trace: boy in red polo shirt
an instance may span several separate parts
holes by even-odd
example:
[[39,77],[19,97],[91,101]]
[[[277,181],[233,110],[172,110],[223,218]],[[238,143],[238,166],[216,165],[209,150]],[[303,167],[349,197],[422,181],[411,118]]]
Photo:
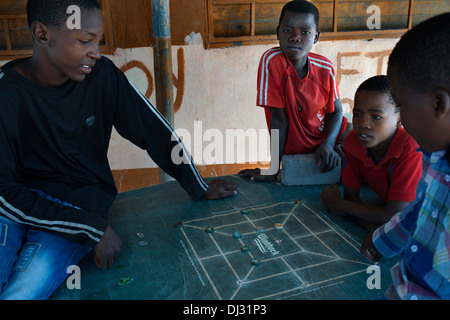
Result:
[[[345,157],[342,169],[342,181],[344,185],[344,197],[342,198],[337,184],[323,189],[322,194],[323,203],[337,214],[352,216],[356,218],[370,231],[389,221],[394,214],[401,211],[407,204],[415,199],[417,185],[421,175],[421,153],[417,153],[418,144],[403,128],[400,124],[399,108],[392,99],[386,76],[375,76],[362,83],[357,90],[355,96],[355,106],[353,112],[353,124],[354,130],[349,133],[345,141]],[[371,205],[363,203],[359,197],[360,188],[365,180],[383,201],[384,205]]]
[[[319,19],[318,9],[309,1],[298,0],[287,3],[282,9],[277,34],[280,46],[266,51],[261,58],[258,72],[257,105],[265,108],[266,119],[269,130],[278,130],[279,136],[279,147],[278,154],[271,154],[273,163],[276,156],[279,160],[284,155],[316,153],[317,162],[322,171],[328,171],[340,164],[340,156],[334,149],[347,127],[348,121],[344,118],[333,65],[327,58],[310,52],[313,46],[319,39],[320,31],[318,27]],[[260,169],[249,169],[239,172],[243,176],[248,176],[257,181],[275,181],[278,173],[271,175],[261,175]]]

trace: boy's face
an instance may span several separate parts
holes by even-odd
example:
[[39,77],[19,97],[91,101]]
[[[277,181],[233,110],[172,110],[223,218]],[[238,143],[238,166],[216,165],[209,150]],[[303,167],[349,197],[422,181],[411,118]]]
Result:
[[400,112],[403,125],[405,129],[417,142],[425,152],[434,152],[450,147],[449,125],[450,121],[448,112],[443,114],[443,109],[439,108],[439,104],[445,105],[445,97],[439,102],[439,96],[435,93],[421,93],[411,87],[404,85],[399,76],[395,66],[389,66],[387,75],[393,98],[400,107]]
[[389,95],[381,92],[364,90],[359,90],[355,95],[355,102],[353,112],[353,122],[354,130],[361,145],[366,148],[370,148],[374,150],[387,150],[387,149],[399,123],[399,113],[395,111],[395,106],[390,102]]
[[314,43],[318,40],[320,31],[318,31],[315,23],[313,14],[295,13],[287,11],[281,21],[277,31],[277,39],[278,37],[280,47],[286,56],[291,60],[296,60],[305,59],[312,48]]
[[48,46],[45,48],[48,59],[49,66],[47,66],[48,76],[63,83],[69,78],[75,81],[82,81],[92,70],[97,60],[101,58],[99,47],[99,43],[102,39],[104,34],[104,22],[102,14],[100,10],[82,10],[81,17],[81,29],[69,29],[65,23],[58,26],[49,27],[48,38]]

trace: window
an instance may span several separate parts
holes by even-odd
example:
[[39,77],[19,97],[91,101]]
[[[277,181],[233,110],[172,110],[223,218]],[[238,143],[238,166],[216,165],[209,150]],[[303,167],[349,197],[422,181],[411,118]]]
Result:
[[[321,40],[360,39],[365,39],[389,37],[399,37],[407,30],[424,20],[430,17],[450,10],[450,2],[446,0],[393,0],[371,1],[343,0],[310,0],[318,7],[320,14],[320,20]],[[289,0],[207,0],[207,47],[218,47],[249,44],[261,44],[272,43],[276,41],[276,29],[282,7]],[[378,29],[368,25],[368,19],[377,12],[369,9],[372,4],[379,10],[379,20],[382,26]]]
[[[27,0],[1,0],[0,7],[0,60],[6,60],[23,56],[28,56],[32,54],[33,41],[28,28],[26,10],[26,6]],[[114,49],[113,39],[111,31],[111,17],[109,0],[102,0],[101,3],[105,18],[105,37],[101,47],[102,53],[113,53]]]

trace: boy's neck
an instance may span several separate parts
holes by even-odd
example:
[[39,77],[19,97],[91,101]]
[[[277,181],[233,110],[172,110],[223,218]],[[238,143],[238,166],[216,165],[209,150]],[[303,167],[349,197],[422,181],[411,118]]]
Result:
[[291,60],[291,62],[299,78],[299,79],[303,79],[308,73],[308,59],[306,56],[304,59],[296,60]]
[[36,52],[31,58],[18,62],[11,67],[17,72],[26,78],[32,81],[45,86],[50,87],[58,87],[62,86],[67,83],[69,79],[68,77],[64,79],[59,79],[56,81],[51,81],[52,77],[49,77],[47,73],[43,64],[39,60],[36,56]]
[[370,148],[369,147],[370,153],[375,164],[377,164],[381,162],[386,155],[390,145],[397,130],[389,137],[389,138],[380,143],[377,146]]

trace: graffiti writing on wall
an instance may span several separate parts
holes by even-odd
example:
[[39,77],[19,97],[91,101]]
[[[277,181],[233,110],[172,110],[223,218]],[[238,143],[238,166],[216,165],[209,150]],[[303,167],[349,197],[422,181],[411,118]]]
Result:
[[[185,81],[185,61],[184,52],[183,48],[179,48],[177,52],[178,75],[173,74],[173,85],[177,90],[176,97],[174,103],[174,113],[176,113],[181,107],[184,95]],[[120,68],[122,72],[126,72],[132,69],[136,68],[142,71],[145,75],[147,79],[148,85],[145,95],[149,100],[154,91],[154,80],[151,72],[143,62],[136,60],[132,60],[124,65]]]
[[[338,52],[336,58],[336,78],[338,86],[340,86],[342,81],[343,76],[350,76],[361,74],[362,71],[355,68],[344,67],[352,60],[363,59],[369,59],[367,63],[376,63],[376,75],[382,74],[384,65],[385,65],[392,50],[383,50],[381,51],[367,52],[363,53],[355,51],[356,52]],[[185,57],[183,48],[179,48],[177,51],[177,74],[173,74],[173,82],[176,89],[176,97],[174,97],[174,111],[175,113],[180,110],[185,93],[185,81],[186,77],[185,72]],[[136,60],[132,60],[120,67],[121,71],[124,73],[135,68],[141,70],[145,75],[147,83],[147,88],[145,94],[147,98],[150,98],[154,92],[154,79],[151,71],[142,61]],[[345,97],[341,98],[342,104],[348,104],[350,113],[352,111],[354,104],[353,98]],[[345,81],[349,81],[347,78]]]
[[[343,64],[342,60],[349,57],[354,57],[361,58],[362,53],[358,52],[340,52],[337,54],[336,77],[338,87],[341,83],[342,77],[344,75],[348,76],[360,74],[362,70],[354,69],[347,69],[343,68]],[[368,52],[363,55],[367,58],[375,60],[377,64],[376,71],[376,75],[382,75],[383,67],[392,50],[382,50],[384,51]],[[350,113],[353,109],[354,105],[354,100],[351,98],[344,97],[346,98],[341,98],[341,103],[349,105]]]

